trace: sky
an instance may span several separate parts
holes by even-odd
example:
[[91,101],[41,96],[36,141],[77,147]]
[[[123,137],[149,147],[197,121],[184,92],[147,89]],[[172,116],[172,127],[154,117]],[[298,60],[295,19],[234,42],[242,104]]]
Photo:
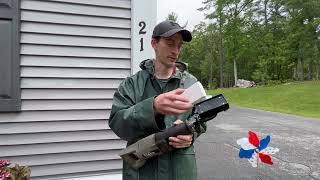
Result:
[[157,0],[157,11],[158,9],[157,16],[157,22],[161,22],[163,20],[167,17],[169,13],[174,12],[178,15],[178,21],[180,25],[184,25],[188,20],[188,24],[186,28],[186,29],[191,30],[189,31],[193,30],[194,26],[198,24],[202,21],[204,21],[204,17],[203,12],[198,11],[197,9],[203,7],[202,2],[204,0]]

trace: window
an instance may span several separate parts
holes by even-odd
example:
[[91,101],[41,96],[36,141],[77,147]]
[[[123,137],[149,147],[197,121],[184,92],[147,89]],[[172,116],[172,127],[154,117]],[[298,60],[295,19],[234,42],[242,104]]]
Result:
[[19,25],[20,15],[20,0],[0,0],[0,112],[7,112],[18,111],[21,109],[20,86],[20,55],[19,57],[20,49],[20,37],[19,33],[20,29]]

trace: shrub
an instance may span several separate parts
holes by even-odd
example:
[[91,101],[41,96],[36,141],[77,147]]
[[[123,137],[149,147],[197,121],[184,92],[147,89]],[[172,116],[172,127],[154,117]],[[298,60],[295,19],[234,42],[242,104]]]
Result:
[[0,160],[0,180],[28,180],[30,176],[31,172],[31,168],[27,166],[19,166],[18,164],[14,164],[16,165],[12,167],[8,166],[10,165],[10,161],[6,160]]

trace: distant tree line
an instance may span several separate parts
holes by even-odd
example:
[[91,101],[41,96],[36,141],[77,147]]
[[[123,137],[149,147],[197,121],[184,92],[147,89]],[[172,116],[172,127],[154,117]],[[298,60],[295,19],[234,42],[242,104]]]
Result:
[[[320,0],[204,0],[202,8],[198,9],[203,12],[210,23],[201,23],[197,25],[193,31],[193,40],[184,46],[181,53],[180,58],[183,62],[187,62],[189,66],[189,71],[199,79],[203,84],[209,88],[224,87],[232,87],[237,79],[241,79],[252,80],[260,84],[283,82],[290,80],[319,80],[320,76]],[[170,13],[167,19],[177,21],[178,15],[174,13]]]

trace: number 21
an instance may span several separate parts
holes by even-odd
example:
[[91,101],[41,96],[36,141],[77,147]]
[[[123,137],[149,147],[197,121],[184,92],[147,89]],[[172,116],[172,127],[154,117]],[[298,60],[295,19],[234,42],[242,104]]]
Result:
[[[144,21],[140,21],[139,23],[139,27],[141,27],[139,31],[139,35],[144,34],[146,34],[145,27],[146,27],[146,23]],[[143,38],[140,38],[140,51],[143,51],[144,49],[143,42]]]

